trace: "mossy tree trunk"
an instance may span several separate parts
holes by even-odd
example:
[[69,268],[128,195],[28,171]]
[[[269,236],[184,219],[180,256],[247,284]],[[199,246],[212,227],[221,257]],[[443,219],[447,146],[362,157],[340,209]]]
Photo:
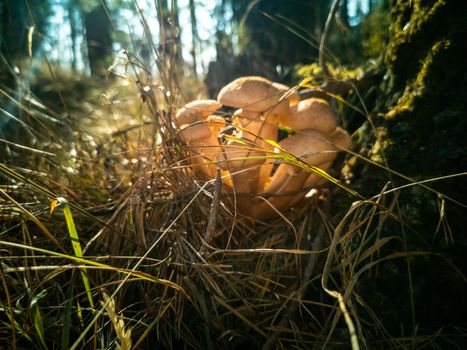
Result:
[[[373,112],[377,127],[377,140],[372,153],[373,160],[417,180],[426,180],[467,171],[467,59],[467,0],[398,0],[391,6],[391,38],[385,54],[384,65],[386,73],[381,86],[381,95]],[[405,327],[431,332],[453,330],[465,323],[465,282],[460,271],[465,275],[466,262],[465,253],[467,218],[467,209],[461,205],[452,201],[448,197],[467,204],[467,176],[459,176],[425,184],[444,195],[438,195],[419,186],[415,186],[401,190],[394,210],[401,216],[403,223],[396,223],[386,231],[388,235],[401,235],[407,250],[430,251],[424,257],[407,260],[407,266],[394,264],[384,269],[384,280],[367,287],[366,292],[369,296],[381,293],[392,300],[388,304],[399,306],[397,312],[391,311],[381,315],[386,325],[395,324],[394,333]],[[394,188],[409,182],[389,172],[376,172],[374,166],[368,165],[362,181],[369,185],[376,179],[381,185],[390,179]],[[406,286],[410,278],[410,291],[404,292]]]
[[[410,1],[400,0],[392,7],[391,18],[391,38],[385,58],[387,72],[382,95],[376,112],[384,116],[378,119],[381,135],[376,159],[381,161],[385,158],[389,167],[418,180],[427,179],[467,171],[467,144],[465,134],[467,127],[467,63],[465,54],[467,47],[467,2],[463,0],[434,0],[428,1],[416,0]],[[433,183],[432,187],[462,202],[467,198],[467,188],[464,176],[453,180]],[[433,210],[438,211],[437,197],[427,192],[419,215]],[[447,201],[454,211],[465,211],[462,207]],[[418,194],[412,199],[421,200],[419,189],[414,188],[412,194]],[[418,217],[420,223],[426,224],[428,218]]]

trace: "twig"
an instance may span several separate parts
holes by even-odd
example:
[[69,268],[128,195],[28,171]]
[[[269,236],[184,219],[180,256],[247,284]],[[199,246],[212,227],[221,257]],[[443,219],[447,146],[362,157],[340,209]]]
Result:
[[216,175],[214,182],[214,187],[213,196],[208,222],[205,233],[204,238],[204,243],[200,249],[200,254],[204,255],[207,247],[210,243],[214,235],[215,231],[216,220],[219,208],[220,202],[220,195],[222,182],[221,177],[220,168],[217,168]]
[[332,22],[338,9],[338,7],[340,0],[334,0],[331,6],[331,8],[327,18],[321,39],[319,47],[319,65],[323,72],[325,79],[328,80],[330,75],[325,62],[325,56],[324,52],[326,44],[329,34]]

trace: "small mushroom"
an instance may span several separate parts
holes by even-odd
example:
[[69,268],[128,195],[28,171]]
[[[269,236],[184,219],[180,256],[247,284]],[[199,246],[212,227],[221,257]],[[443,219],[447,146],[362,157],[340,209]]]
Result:
[[[330,142],[337,150],[339,152],[351,149],[352,145],[352,141],[350,135],[345,130],[338,126],[335,131],[330,135],[327,136]],[[324,179],[315,173],[311,173],[308,177],[304,184],[302,188],[310,190],[315,187],[319,186],[327,180]],[[307,192],[302,192],[304,193],[297,194],[293,201],[290,204],[291,206],[297,203],[304,198]],[[328,171],[332,164],[332,162],[322,164],[319,168],[325,171]]]
[[[309,177],[309,172],[295,165],[285,163],[279,165],[271,179],[270,183],[265,186],[264,194],[272,195],[266,202],[262,199],[252,206],[251,216],[257,219],[262,220],[272,217],[276,214],[272,207],[279,211],[285,210],[290,204]],[[307,164],[319,167],[324,166],[328,166],[335,158],[337,153],[335,148],[322,133],[312,130],[305,130],[281,141],[279,145],[288,152],[294,155]]]
[[[247,111],[243,109],[239,109],[233,113],[233,119],[234,123],[238,124],[247,132],[244,132],[244,138],[248,139],[267,151],[274,151],[274,146],[266,141],[267,140],[277,141],[278,128],[276,123],[270,123],[266,121],[266,119],[262,113],[258,112]],[[267,161],[257,170],[261,173],[259,174],[257,190],[262,191],[265,183],[271,172],[273,165],[272,161]]]
[[253,196],[257,193],[257,189],[259,181],[259,167],[264,161],[263,157],[264,153],[254,148],[254,144],[250,146],[249,140],[240,138],[238,141],[232,139],[228,141],[222,146],[224,151],[221,155],[223,159],[218,159],[217,165],[222,169],[229,171],[232,181],[238,209],[241,213],[245,214],[249,213]]
[[213,114],[213,112],[217,110],[221,107],[220,103],[215,100],[196,100],[186,104],[186,105],[177,112],[176,117],[176,122],[178,126],[186,124],[191,124],[204,119]]
[[214,177],[216,172],[217,167],[215,163],[218,159],[221,153],[221,147],[216,136],[211,131],[206,122],[200,122],[188,125],[183,125],[179,135],[185,143],[189,146],[191,156],[190,159],[195,173],[203,173],[210,177]]
[[330,141],[334,144],[338,150],[339,151],[351,150],[353,144],[350,136],[347,131],[340,127],[337,127],[333,133],[327,136]]
[[300,101],[297,105],[290,107],[290,113],[281,115],[279,119],[280,124],[288,127],[296,131],[311,129],[317,130],[325,135],[330,134],[336,129],[337,125],[336,115],[327,101],[317,98],[309,98]]
[[217,168],[214,163],[209,164],[217,159],[221,150],[220,145],[217,139],[217,123],[221,124],[220,116],[211,116],[213,112],[222,107],[216,100],[197,100],[188,103],[176,113],[176,123],[181,129],[180,136],[190,148],[191,160],[195,173],[203,173],[210,177],[214,176]]

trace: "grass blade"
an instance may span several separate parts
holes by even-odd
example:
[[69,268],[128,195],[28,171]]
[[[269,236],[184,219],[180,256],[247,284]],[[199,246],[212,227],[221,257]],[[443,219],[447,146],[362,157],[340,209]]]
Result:
[[[52,201],[51,208],[51,214],[58,205],[62,206],[66,221],[68,230],[72,244],[74,252],[76,257],[82,258],[83,256],[78,234],[76,228],[70,207],[67,200],[63,197],[59,197]],[[94,311],[94,304],[92,296],[90,284],[85,269],[81,269],[81,274],[83,282],[88,298],[90,306]]]

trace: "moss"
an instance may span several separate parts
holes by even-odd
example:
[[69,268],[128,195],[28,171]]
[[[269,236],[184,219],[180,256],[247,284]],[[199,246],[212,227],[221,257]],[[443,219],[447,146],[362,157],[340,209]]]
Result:
[[384,51],[389,39],[387,28],[388,28],[389,24],[388,12],[386,7],[387,5],[385,0],[377,5],[377,8],[370,12],[366,18],[362,22],[360,30],[361,30],[363,55],[367,58],[378,58]]
[[[380,86],[382,93],[373,112],[378,129],[378,141],[372,150],[372,159],[416,180],[428,179],[466,171],[467,141],[465,134],[467,127],[467,72],[465,58],[467,50],[467,0],[398,0],[391,11],[391,36],[384,62],[386,70],[385,80]],[[467,224],[467,216],[464,208],[420,187],[415,186],[399,192],[397,209],[407,227],[406,236],[396,224],[390,234],[401,234],[408,250],[431,250],[456,263],[456,267],[465,267],[465,228]],[[459,325],[462,318],[457,300],[450,295],[459,295],[465,283],[447,267],[433,257],[419,265],[412,264],[419,269],[410,292],[414,301],[418,327],[433,330],[452,325]],[[427,184],[438,191],[463,203],[467,197],[467,176]],[[389,177],[387,171],[376,172],[372,166],[364,170],[364,181],[376,181],[381,185],[390,179],[396,187],[407,182],[396,176]],[[406,317],[410,317],[410,311],[399,322],[408,324]],[[427,313],[425,305],[435,305],[434,309]],[[441,290],[443,285],[449,285],[450,290]],[[390,322],[392,315],[383,315]],[[403,286],[396,284],[397,289],[403,290]]]
[[392,14],[394,21],[392,37],[386,58],[389,78],[384,88],[384,118],[379,122],[387,130],[384,144],[381,148],[388,158],[390,166],[413,176],[431,176],[463,171],[462,159],[467,159],[467,147],[463,133],[466,128],[465,116],[467,111],[463,96],[467,94],[467,77],[464,66],[463,57],[467,49],[467,32],[464,24],[466,19],[467,1],[419,1],[411,2],[399,1]]

